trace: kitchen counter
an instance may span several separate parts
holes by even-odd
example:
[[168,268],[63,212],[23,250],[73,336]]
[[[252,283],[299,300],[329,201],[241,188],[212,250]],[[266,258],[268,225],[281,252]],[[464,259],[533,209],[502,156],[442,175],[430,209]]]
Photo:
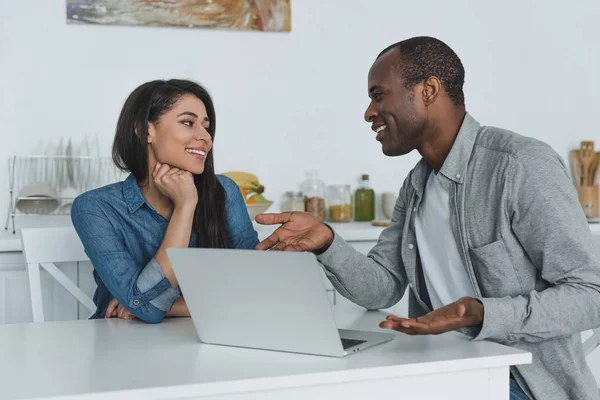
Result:
[[[373,226],[368,222],[350,222],[348,223],[329,223],[336,232],[347,241],[359,242],[362,241],[376,241],[381,233],[386,228]],[[14,235],[10,229],[0,231],[0,252],[22,252],[22,247],[19,232]],[[274,226],[262,226],[255,223],[255,227],[261,240],[267,237],[276,227]],[[592,233],[600,235],[600,223],[588,223]]]
[[[359,222],[335,223],[327,222],[344,240],[353,242],[360,241],[377,241],[380,235],[385,228],[385,227],[374,226],[369,222]],[[254,225],[261,240],[265,238],[279,226],[268,226],[260,225],[255,223]]]
[[16,235],[12,233],[12,229],[6,230],[3,229],[0,233],[0,252],[22,252],[21,238],[18,231],[17,231]]
[[[329,224],[347,241],[376,241],[384,228],[382,227],[376,227],[367,222],[350,222],[348,223],[333,223]],[[0,231],[0,252],[22,252],[21,240],[19,232],[13,234],[11,229]],[[267,237],[277,226],[262,226],[255,223],[255,227],[261,240]]]

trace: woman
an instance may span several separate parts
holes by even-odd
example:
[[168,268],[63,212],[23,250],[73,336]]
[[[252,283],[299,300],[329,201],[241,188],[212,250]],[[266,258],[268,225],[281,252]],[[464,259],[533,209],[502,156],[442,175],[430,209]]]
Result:
[[214,107],[208,92],[196,83],[183,80],[150,81],[135,89],[126,101],[119,118],[112,152],[113,160],[118,167],[131,173],[126,180],[84,193],[75,199],[71,213],[74,226],[94,267],[94,277],[98,286],[93,298],[98,310],[91,318],[114,317],[137,318],[150,323],[158,323],[166,316],[189,316],[189,312],[180,291],[166,252],[168,247],[189,247],[255,249],[258,239],[239,189],[230,178],[215,175],[212,150],[216,124]]

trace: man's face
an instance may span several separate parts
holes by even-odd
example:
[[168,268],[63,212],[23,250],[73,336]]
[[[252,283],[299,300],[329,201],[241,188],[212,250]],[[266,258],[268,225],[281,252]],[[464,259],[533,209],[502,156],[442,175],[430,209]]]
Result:
[[397,156],[407,154],[421,145],[426,122],[426,109],[422,101],[422,94],[423,84],[419,83],[411,89],[407,89],[395,65],[398,61],[398,50],[394,49],[386,53],[376,60],[369,72],[368,79],[368,88],[371,101],[365,113],[365,120],[372,124],[372,129],[377,133],[376,138],[382,145],[382,152],[388,156]]

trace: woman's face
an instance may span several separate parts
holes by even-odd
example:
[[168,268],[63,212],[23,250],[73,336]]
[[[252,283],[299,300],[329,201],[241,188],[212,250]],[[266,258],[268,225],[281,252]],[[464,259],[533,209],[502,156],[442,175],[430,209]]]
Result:
[[212,140],[208,131],[211,121],[209,121],[204,103],[193,95],[183,95],[170,110],[164,113],[156,124],[148,123],[148,146],[150,169],[151,171],[157,162],[188,171],[194,174],[200,174],[204,171],[205,161],[212,148]]

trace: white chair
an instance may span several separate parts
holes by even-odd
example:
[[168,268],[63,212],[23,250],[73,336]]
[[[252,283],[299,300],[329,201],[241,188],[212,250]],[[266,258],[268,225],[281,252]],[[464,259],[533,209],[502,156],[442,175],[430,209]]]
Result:
[[[584,354],[587,356],[593,351],[600,345],[600,327],[592,330],[593,334],[591,336],[584,340],[583,345]],[[597,258],[600,262],[600,233],[591,233],[594,240],[594,247],[596,251]]]
[[24,258],[28,266],[28,270],[33,318],[33,322],[44,322],[44,317],[40,275],[40,267],[45,270],[65,289],[79,302],[93,313],[97,310],[93,301],[57,267],[54,263],[89,261],[78,235],[73,227],[55,227],[53,228],[25,228],[21,230],[21,235]]

